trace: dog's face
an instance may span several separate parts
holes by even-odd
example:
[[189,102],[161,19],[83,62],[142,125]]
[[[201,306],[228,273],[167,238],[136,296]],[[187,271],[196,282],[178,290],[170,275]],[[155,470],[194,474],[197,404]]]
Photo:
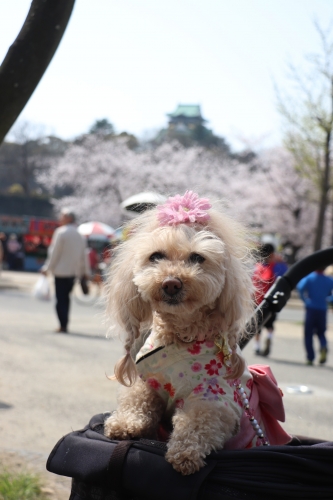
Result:
[[[127,352],[119,367],[117,377],[123,384],[126,377],[132,383],[134,379],[135,365],[129,363],[129,351],[140,334],[154,327],[161,340],[167,343],[173,342],[175,336],[181,341],[188,343],[194,338],[201,340],[215,338],[217,334],[225,333],[231,349],[235,349],[236,343],[248,319],[253,312],[253,287],[251,278],[253,265],[246,235],[242,226],[225,214],[215,209],[209,209],[208,217],[204,217],[206,208],[194,215],[199,217],[199,221],[179,221],[184,214],[176,212],[175,220],[168,218],[168,210],[172,208],[165,207],[164,220],[160,220],[158,209],[153,209],[139,216],[130,226],[130,237],[118,248],[111,264],[109,279],[109,312],[113,327],[121,333],[126,330],[127,336],[125,345]],[[229,375],[238,378],[242,372],[244,365],[234,351],[233,370]]]
[[183,224],[175,227],[159,227],[141,239],[136,251],[136,257],[133,266],[134,283],[143,301],[148,302],[153,310],[161,313],[182,314],[187,314],[206,306],[214,307],[214,303],[221,294],[225,283],[226,273],[226,250],[224,242],[211,232],[201,226],[194,227]]

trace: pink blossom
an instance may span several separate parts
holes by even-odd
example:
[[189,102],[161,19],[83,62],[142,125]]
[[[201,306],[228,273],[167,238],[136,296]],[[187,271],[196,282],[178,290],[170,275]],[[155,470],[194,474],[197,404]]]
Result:
[[[310,253],[316,222],[315,203],[307,196],[313,188],[312,180],[304,177],[296,170],[292,155],[281,148],[264,149],[250,162],[240,162],[234,158],[200,146],[185,147],[175,141],[165,142],[154,148],[129,148],[126,139],[116,138],[108,141],[96,134],[89,134],[77,142],[69,144],[63,156],[47,160],[51,166],[38,174],[38,181],[52,197],[60,188],[71,194],[51,199],[57,209],[70,206],[76,213],[79,222],[94,220],[105,222],[115,228],[124,223],[124,216],[120,203],[130,196],[143,191],[155,191],[161,193],[184,193],[190,186],[197,185],[211,199],[228,199],[231,212],[250,227],[259,228],[261,233],[275,233],[280,234],[282,246],[287,242],[297,259]],[[165,224],[179,223],[178,217],[190,219],[192,208],[182,204],[180,212],[177,208],[171,210],[171,217],[167,215]],[[203,200],[197,199],[193,206],[207,218],[208,205],[199,205]],[[326,231],[324,246],[329,246],[329,232]],[[288,179],[287,183],[281,189],[281,179]],[[200,222],[199,218],[195,216],[195,222]],[[178,195],[177,199],[186,198]]]
[[187,349],[189,353],[193,354],[191,355],[199,354],[201,351],[201,346],[199,342],[197,342],[192,345],[192,346]]
[[205,368],[209,376],[215,375],[213,374],[219,375],[219,369],[223,368],[222,367],[222,363],[217,363],[216,359],[214,359],[209,362],[209,363],[205,365]]
[[198,394],[204,391],[204,388],[202,383],[200,383],[200,384],[196,386],[193,390],[194,394]]
[[191,369],[193,372],[197,372],[201,371],[202,367],[202,365],[198,362],[196,362],[192,364]]
[[147,382],[153,389],[158,390],[161,386],[161,385],[157,380],[153,378],[149,378],[148,380],[147,378]]
[[164,389],[169,393],[170,397],[173,397],[175,394],[175,389],[172,385],[171,383],[167,383],[164,385]]
[[243,402],[240,396],[236,390],[234,392],[234,400],[242,409],[243,407]]
[[165,204],[158,206],[158,218],[161,225],[175,225],[183,223],[205,223],[210,217],[207,211],[212,207],[208,199],[204,198],[200,198],[197,194],[192,191],[186,191],[183,196],[177,195],[168,199]]
[[231,387],[234,387],[240,384],[241,384],[241,382],[239,378],[237,379],[228,379],[226,380],[227,384]]
[[208,393],[210,392],[215,395],[215,394],[219,394],[222,395],[226,394],[224,390],[218,385],[220,384],[215,384],[214,386],[210,385],[208,387]]

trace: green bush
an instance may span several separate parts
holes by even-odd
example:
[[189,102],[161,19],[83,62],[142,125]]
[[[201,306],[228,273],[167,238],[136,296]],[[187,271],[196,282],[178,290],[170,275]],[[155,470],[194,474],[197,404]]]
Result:
[[7,472],[0,473],[0,500],[47,500],[41,489],[41,485],[40,480],[37,476],[27,473],[12,474]]

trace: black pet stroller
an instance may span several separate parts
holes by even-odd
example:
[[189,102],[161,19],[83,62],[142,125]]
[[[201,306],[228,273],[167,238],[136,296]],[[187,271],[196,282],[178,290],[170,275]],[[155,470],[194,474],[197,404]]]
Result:
[[[123,441],[110,440],[103,435],[104,421],[110,414],[100,414],[93,417],[85,428],[66,435],[56,444],[47,461],[47,469],[51,472],[73,478],[70,500],[226,500],[307,499],[311,500],[333,499],[333,443],[314,438],[295,436],[289,445],[254,448],[247,450],[223,450],[213,453],[206,458],[207,465],[198,472],[190,476],[183,476],[174,470],[164,457],[167,445],[163,442],[146,439]],[[281,311],[289,299],[292,291],[300,280],[309,273],[319,268],[325,267],[333,263],[333,247],[313,254],[292,266],[284,275],[278,279],[266,295],[264,300],[256,312],[259,326],[265,325],[272,313]],[[241,343],[242,349],[250,339],[251,335]],[[252,324],[252,336],[256,333]]]

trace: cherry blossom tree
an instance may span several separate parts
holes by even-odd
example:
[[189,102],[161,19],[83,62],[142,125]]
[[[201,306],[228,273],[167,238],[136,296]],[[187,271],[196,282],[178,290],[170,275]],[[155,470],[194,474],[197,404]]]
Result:
[[228,173],[235,162],[224,156],[200,147],[186,148],[178,143],[164,143],[156,148],[137,150],[129,149],[125,138],[106,139],[95,135],[88,135],[79,142],[70,146],[62,158],[51,166],[48,171],[39,176],[38,180],[53,194],[59,188],[70,190],[70,194],[58,200],[54,200],[56,207],[71,206],[81,220],[97,219],[118,226],[124,217],[119,208],[120,203],[128,197],[142,191],[154,191],[167,195],[192,189],[216,199],[223,197],[229,177]]
[[314,187],[312,181],[301,176],[295,168],[293,157],[285,150],[281,149],[270,150],[263,158],[264,172],[274,195],[274,200],[276,208],[273,229],[282,236],[284,245],[290,245],[295,253],[302,248],[306,248],[310,252],[312,248],[313,235],[315,234],[317,220],[317,201],[314,196]]
[[316,227],[316,201],[313,197],[314,188],[311,181],[299,175],[295,167],[292,155],[281,147],[263,151],[257,159],[256,164],[252,164],[253,172],[244,172],[244,166],[240,164],[234,184],[234,200],[241,199],[241,193],[247,193],[239,207],[240,216],[247,221],[249,225],[259,232],[277,234],[282,245],[289,252],[291,261],[295,261],[297,257],[310,253],[312,248],[313,237]]
[[327,213],[330,203],[330,198],[332,187],[333,103],[333,32],[331,22],[329,27],[325,30],[315,21],[315,26],[320,38],[321,46],[319,53],[309,54],[306,58],[307,63],[305,71],[300,72],[294,66],[290,64],[290,76],[293,84],[290,92],[277,92],[278,102],[278,109],[283,117],[286,128],[285,133],[285,145],[291,153],[298,168],[302,173],[313,181],[313,187],[317,192],[317,222],[313,236],[313,250],[318,250],[325,245],[325,233],[327,221]]
[[125,216],[120,209],[120,203],[128,197],[143,191],[154,191],[166,195],[173,195],[190,189],[214,201],[221,201],[228,211],[252,228],[254,234],[270,233],[278,235],[283,245],[289,248],[293,260],[300,254],[309,253],[315,225],[315,204],[311,197],[311,181],[300,176],[295,169],[292,156],[282,148],[265,151],[253,158],[251,162],[243,163],[216,150],[208,150],[203,147],[197,146],[186,148],[176,142],[166,142],[154,148],[131,149],[124,138],[107,138],[96,135],[88,135],[80,141],[68,147],[63,157],[38,179],[53,194],[59,188],[68,189],[68,195],[54,201],[57,207],[70,206],[78,215],[80,221],[97,219],[117,227],[124,222]]
[[59,189],[67,191],[68,194],[58,199],[53,200],[57,209],[68,205],[74,210],[81,221],[93,219],[115,224],[119,222],[120,212],[119,205],[129,191],[138,171],[141,167],[140,157],[128,148],[124,140],[106,140],[96,135],[88,135],[83,139],[71,145],[60,160],[56,162],[45,172],[39,176],[38,180],[53,194]]

